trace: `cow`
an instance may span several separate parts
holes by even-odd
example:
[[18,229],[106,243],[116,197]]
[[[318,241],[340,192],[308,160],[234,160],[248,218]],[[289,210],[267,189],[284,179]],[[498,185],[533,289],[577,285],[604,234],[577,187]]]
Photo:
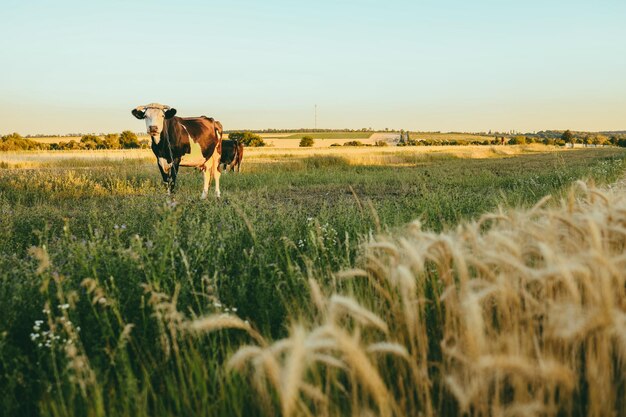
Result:
[[206,199],[212,178],[215,178],[215,191],[218,199],[220,195],[220,172],[218,168],[221,153],[223,128],[220,122],[205,116],[184,118],[176,117],[177,109],[156,103],[139,106],[132,110],[132,114],[138,119],[145,119],[147,132],[151,137],[151,148],[157,159],[157,164],[169,194],[174,191],[176,180],[180,166],[187,167],[195,167],[203,171],[204,183],[201,198]]
[[243,156],[244,148],[243,144],[238,141],[234,140],[222,140],[222,148],[220,164],[220,170],[226,172],[227,172],[229,167],[232,172],[240,172],[240,169]]

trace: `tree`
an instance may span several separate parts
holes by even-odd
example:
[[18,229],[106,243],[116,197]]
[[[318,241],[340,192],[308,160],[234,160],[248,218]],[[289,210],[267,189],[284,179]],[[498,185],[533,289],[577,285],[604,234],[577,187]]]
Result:
[[107,150],[108,149],[117,149],[121,148],[119,135],[115,134],[108,134],[104,136],[103,140],[106,145]]
[[28,150],[42,149],[46,149],[49,147],[47,144],[39,143],[35,141],[28,139],[24,138],[17,133],[13,133],[8,135],[3,136],[0,141],[0,151]]
[[106,149],[106,143],[101,139],[97,136],[91,134],[87,134],[82,136],[80,142],[82,147],[89,150],[98,149]]
[[140,148],[140,143],[138,139],[136,134],[131,131],[126,130],[128,131],[124,131],[120,134],[119,141],[121,148],[126,149],[136,148]]
[[253,147],[261,147],[265,146],[265,143],[260,135],[250,132],[233,132],[228,134],[229,139],[237,141],[244,144],[244,146]]
[[313,147],[314,143],[314,140],[312,136],[303,136],[301,140],[300,139],[299,147]]
[[596,145],[605,145],[609,140],[607,137],[601,134],[596,134],[593,140],[593,143]]
[[571,143],[573,147],[574,141],[574,137],[573,133],[569,130],[567,130],[561,135],[561,139],[566,143]]

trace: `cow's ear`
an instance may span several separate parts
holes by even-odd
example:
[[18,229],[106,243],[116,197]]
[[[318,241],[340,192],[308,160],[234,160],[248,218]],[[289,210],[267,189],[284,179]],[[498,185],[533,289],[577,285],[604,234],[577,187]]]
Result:
[[134,115],[137,119],[141,119],[140,120],[145,118],[145,112],[137,109],[133,109],[132,111],[133,117]]
[[165,117],[166,119],[170,119],[170,118],[174,117],[177,111],[176,109],[172,108],[165,111]]

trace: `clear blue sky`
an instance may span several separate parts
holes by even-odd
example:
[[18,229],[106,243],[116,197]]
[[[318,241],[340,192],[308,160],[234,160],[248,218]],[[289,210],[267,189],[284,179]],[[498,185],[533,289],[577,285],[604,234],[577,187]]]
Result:
[[226,128],[293,128],[314,126],[314,104],[318,105],[318,126],[330,128],[400,128],[416,130],[466,131],[509,130],[528,131],[548,129],[609,130],[626,129],[626,1],[527,0],[507,1],[338,1],[119,1],[72,1],[2,0],[0,18],[0,134],[15,131],[25,134],[41,133],[141,131],[144,124],[131,117],[130,108],[153,101],[176,107],[180,116],[211,115],[221,120]]

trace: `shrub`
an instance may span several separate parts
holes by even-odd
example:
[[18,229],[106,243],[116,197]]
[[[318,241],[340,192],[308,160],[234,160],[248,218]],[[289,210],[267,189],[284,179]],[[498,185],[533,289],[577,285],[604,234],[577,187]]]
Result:
[[108,134],[104,136],[103,140],[107,149],[118,149],[121,147],[120,142],[120,136],[116,134]]
[[382,140],[377,140],[374,145],[375,146],[379,147],[383,147],[388,146],[388,143],[386,141]]
[[242,143],[246,146],[251,147],[262,147],[266,145],[261,136],[255,133],[249,132],[233,132],[228,135],[229,139],[238,141],[238,142]]
[[524,136],[516,136],[508,140],[508,144],[510,145],[522,145],[527,143],[527,138]]
[[359,147],[360,146],[364,146],[364,145],[361,141],[355,140],[351,141],[345,142],[343,146],[355,146]]
[[299,147],[311,147],[314,145],[314,141],[313,137],[309,136],[303,136],[301,140],[300,139]]
[[7,151],[28,150],[47,149],[48,145],[44,144],[28,139],[24,138],[17,133],[13,133],[8,135],[2,136],[0,143],[0,151]]
[[98,149],[107,149],[107,145],[105,141],[94,135],[89,134],[82,136],[80,142],[83,149],[91,149],[89,150]]
[[68,142],[60,142],[57,144],[51,144],[50,147],[51,150],[76,150],[85,149],[84,145],[74,140],[72,140]]
[[140,148],[141,146],[136,134],[127,130],[122,132],[119,138],[119,141],[121,148],[126,149],[136,148]]

